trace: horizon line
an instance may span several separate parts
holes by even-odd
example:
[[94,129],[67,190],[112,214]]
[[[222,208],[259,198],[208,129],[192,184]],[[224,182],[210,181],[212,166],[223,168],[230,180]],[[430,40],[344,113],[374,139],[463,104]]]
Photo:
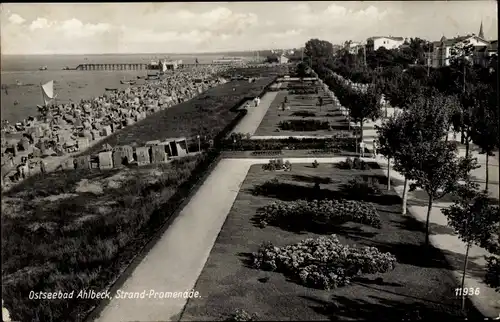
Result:
[[[235,53],[250,53],[255,52],[277,50],[275,49],[249,49],[247,50],[234,50],[218,51],[210,52],[212,51],[202,52],[156,52],[146,53],[129,52],[99,53],[37,53],[33,54],[15,53],[8,54],[0,53],[1,56],[39,56],[62,55],[72,56],[83,55],[170,55],[186,55],[201,54],[199,55],[208,54],[212,54]],[[303,47],[298,48],[278,49],[279,50],[298,50]]]

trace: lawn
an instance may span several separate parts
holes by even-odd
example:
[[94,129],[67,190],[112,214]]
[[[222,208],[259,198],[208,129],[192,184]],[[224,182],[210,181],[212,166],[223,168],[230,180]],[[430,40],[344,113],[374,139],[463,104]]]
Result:
[[207,136],[213,139],[220,131],[236,117],[237,111],[230,110],[244,98],[250,97],[252,98],[260,94],[265,87],[273,81],[274,77],[263,77],[251,83],[247,81],[234,81],[215,87],[188,101],[158,112],[103,139],[101,143],[86,150],[83,154],[94,154],[100,151],[102,146],[107,143],[112,146],[121,145],[140,145],[151,140],[160,140],[173,137],[193,137],[197,135]]
[[[203,298],[189,299],[181,320],[223,320],[238,309],[242,309],[264,320],[382,320],[394,317],[401,318],[417,309],[421,317],[448,318],[456,314],[459,303],[454,294],[456,284],[442,253],[436,249],[423,247],[424,238],[423,227],[413,217],[400,215],[400,199],[393,191],[387,192],[385,178],[375,164],[369,164],[369,170],[344,170],[330,164],[321,164],[316,168],[307,164],[293,164],[291,172],[265,172],[259,164],[251,167],[195,287]],[[395,269],[386,273],[363,276],[355,279],[351,285],[328,291],[305,287],[290,280],[281,273],[258,270],[249,266],[248,260],[251,253],[256,252],[262,242],[270,241],[277,247],[298,243],[302,239],[335,233],[343,244],[375,246],[384,252],[389,252],[396,256],[397,262]],[[258,209],[276,200],[292,201],[301,198],[350,198],[341,187],[356,175],[368,177],[378,182],[383,194],[371,198],[383,226],[379,229],[355,223],[345,223],[329,231],[303,231],[299,233],[270,225],[262,229],[256,225],[255,220]],[[254,190],[264,183],[275,178],[279,180],[278,184],[268,183],[267,189]],[[313,188],[315,182],[320,182],[320,190]],[[470,309],[471,317],[478,313]]]
[[[315,135],[319,136],[324,135],[332,135],[344,131],[348,131],[348,124],[343,117],[338,109],[334,107],[332,100],[321,88],[317,94],[310,94],[300,95],[290,94],[290,90],[281,90],[278,94],[268,110],[257,130],[255,135],[260,136],[274,135],[285,136]],[[326,121],[330,123],[330,129],[309,130],[305,131],[287,130],[280,129],[279,123],[290,121],[294,122],[301,121],[310,122],[314,120],[324,122]],[[281,107],[286,96],[289,102],[285,105],[290,107],[290,110],[283,111]],[[323,105],[320,107],[318,103],[318,97],[323,97]]]

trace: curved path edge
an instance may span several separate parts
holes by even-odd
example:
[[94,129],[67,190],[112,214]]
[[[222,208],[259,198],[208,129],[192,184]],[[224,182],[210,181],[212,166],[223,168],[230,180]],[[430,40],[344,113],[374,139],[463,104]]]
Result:
[[[240,159],[221,159],[216,166],[167,230],[145,256],[119,290],[126,292],[140,292],[154,290],[158,292],[185,292],[193,289],[210,254],[211,250],[239,192],[240,187],[252,165],[267,163],[270,158],[262,159],[250,158]],[[144,299],[123,299],[113,298],[102,311],[97,321],[153,321],[163,320],[178,321],[189,298],[148,298]],[[480,287],[482,294],[470,299],[482,314],[488,317],[496,317],[500,311],[500,294],[490,294],[477,277],[467,276],[466,287]],[[443,242],[438,235],[431,235],[431,243],[438,248],[454,252],[460,252],[460,242],[457,236],[449,235],[447,242]],[[284,158],[292,163],[310,163],[316,160],[320,163],[334,163],[345,159],[345,157],[316,158],[312,157]],[[411,206],[411,195],[409,201],[409,210],[418,220],[422,221],[421,210]],[[460,281],[461,274],[459,270],[454,270],[454,276]],[[384,163],[382,159],[364,159],[369,160]],[[401,196],[402,189],[395,187],[396,192]],[[390,177],[395,178],[395,170]],[[433,214],[431,220],[439,216]]]

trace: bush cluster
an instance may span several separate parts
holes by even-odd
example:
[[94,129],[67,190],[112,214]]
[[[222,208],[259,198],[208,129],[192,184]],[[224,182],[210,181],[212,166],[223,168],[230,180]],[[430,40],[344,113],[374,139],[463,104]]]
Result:
[[291,114],[292,116],[305,117],[315,117],[316,115],[316,113],[308,111],[298,111]]
[[310,201],[304,200],[291,201],[287,202],[283,201],[276,201],[260,209],[259,223],[262,227],[271,224],[286,223],[286,225],[295,228],[299,228],[304,227],[305,222],[307,222],[326,227],[334,227],[347,222],[354,222],[368,225],[377,228],[381,228],[381,222],[376,209],[372,204],[364,202],[351,200],[345,200],[326,199],[322,200],[314,200]]
[[346,137],[341,133],[339,133],[328,139],[312,138],[299,139],[291,137],[286,139],[274,139],[254,140],[232,136],[222,142],[222,146],[223,150],[232,151],[246,151],[279,150],[306,150],[310,149],[315,150],[333,150],[338,149],[347,152],[356,152],[356,138]]
[[298,131],[308,131],[327,130],[331,127],[328,121],[313,120],[287,120],[285,121],[281,121],[278,125],[281,130]]
[[255,314],[251,314],[244,310],[240,309],[236,309],[234,313],[228,318],[224,321],[232,322],[233,321],[255,321],[257,317],[257,315]]
[[377,195],[381,193],[381,189],[379,186],[378,182],[374,182],[373,180],[365,180],[360,177],[356,177],[349,180],[347,184],[343,188],[343,192],[349,196],[353,198],[359,199],[363,199],[372,196]]
[[369,170],[370,168],[366,162],[362,160],[358,157],[352,158],[348,157],[345,161],[342,161],[338,163],[338,167],[342,169],[346,169],[353,170],[351,169],[362,170]]
[[269,171],[276,171],[278,170],[291,171],[291,164],[288,160],[284,162],[282,158],[278,159],[272,159],[266,164],[262,164],[262,169]]
[[296,95],[316,94],[318,94],[318,89],[316,88],[306,88],[304,89],[298,89],[290,90],[290,93]]
[[252,254],[253,266],[259,269],[281,272],[298,280],[305,286],[328,290],[349,284],[352,278],[364,274],[384,273],[395,268],[396,259],[391,253],[383,253],[373,247],[354,248],[341,244],[335,234],[327,237],[309,238],[298,243],[278,248],[269,242],[262,244],[257,252]]

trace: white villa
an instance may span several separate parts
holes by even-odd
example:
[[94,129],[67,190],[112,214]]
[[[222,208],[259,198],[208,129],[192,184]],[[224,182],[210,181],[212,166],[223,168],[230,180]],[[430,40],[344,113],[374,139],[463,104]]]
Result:
[[432,50],[430,60],[429,62],[431,66],[436,68],[450,65],[451,52],[453,47],[466,44],[474,46],[473,57],[474,63],[485,65],[493,55],[497,55],[497,41],[487,41],[484,36],[482,23],[481,23],[479,35],[472,34],[465,36],[459,36],[448,40],[444,35],[440,41],[432,42]]
[[379,37],[371,37],[367,39],[367,43],[366,45],[367,51],[375,51],[382,47],[383,47],[389,50],[398,48],[404,44],[405,40],[405,38],[401,37],[386,36],[383,36]]

